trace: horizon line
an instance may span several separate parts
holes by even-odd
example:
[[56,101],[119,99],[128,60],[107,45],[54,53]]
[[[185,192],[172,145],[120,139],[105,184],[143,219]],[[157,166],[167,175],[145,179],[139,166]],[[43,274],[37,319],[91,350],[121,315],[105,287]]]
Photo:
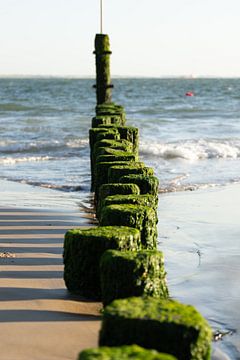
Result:
[[[188,75],[112,75],[111,78],[114,79],[170,79],[187,79],[191,80],[198,79],[239,79],[240,75],[231,75],[233,76],[227,75],[193,75]],[[61,74],[0,74],[0,79],[7,78],[23,78],[21,79],[28,78],[43,78],[47,79],[51,78],[68,79],[95,79],[95,75],[89,75]]]

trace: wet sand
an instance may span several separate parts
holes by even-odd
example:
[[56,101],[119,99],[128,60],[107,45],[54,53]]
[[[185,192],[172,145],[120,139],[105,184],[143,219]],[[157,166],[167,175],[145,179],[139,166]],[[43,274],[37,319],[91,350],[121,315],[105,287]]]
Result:
[[65,232],[71,228],[91,225],[91,216],[80,210],[77,204],[71,199],[57,192],[49,190],[34,188],[30,186],[0,181],[1,188],[0,217],[0,314],[1,330],[0,334],[1,360],[60,360],[75,360],[81,349],[97,346],[100,323],[99,311],[101,307],[100,303],[91,302],[71,296],[66,290],[63,279],[63,266],[62,262],[63,240]]
[[230,359],[235,360],[240,359],[240,285],[239,277],[240,273],[240,224],[239,220],[240,208],[240,185],[229,185],[229,186],[197,191],[171,194],[162,194],[159,198],[159,248],[164,252],[170,295],[185,303],[194,305],[208,320],[214,331],[218,331],[220,340],[213,344],[214,350],[213,359]]

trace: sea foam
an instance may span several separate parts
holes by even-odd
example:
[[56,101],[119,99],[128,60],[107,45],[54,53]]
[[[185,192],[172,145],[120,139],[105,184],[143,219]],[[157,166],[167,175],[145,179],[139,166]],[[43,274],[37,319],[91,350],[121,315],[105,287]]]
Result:
[[178,158],[190,161],[195,161],[203,159],[236,159],[240,157],[240,140],[188,140],[174,143],[140,143],[140,150],[143,155],[153,155],[165,159],[169,160]]

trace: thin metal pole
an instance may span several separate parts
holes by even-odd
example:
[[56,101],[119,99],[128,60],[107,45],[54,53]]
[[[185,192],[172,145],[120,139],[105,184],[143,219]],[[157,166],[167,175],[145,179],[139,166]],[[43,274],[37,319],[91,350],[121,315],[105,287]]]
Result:
[[103,7],[102,0],[100,0],[100,32],[102,35],[103,31]]

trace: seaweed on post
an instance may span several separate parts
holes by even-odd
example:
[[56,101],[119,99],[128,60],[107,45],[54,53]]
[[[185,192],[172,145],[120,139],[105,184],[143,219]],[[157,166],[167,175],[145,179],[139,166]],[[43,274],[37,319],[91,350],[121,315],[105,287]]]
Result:
[[212,331],[207,322],[193,306],[182,304],[178,301],[152,298],[133,297],[125,299],[116,300],[106,307],[104,311],[102,325],[99,342],[100,346],[118,346],[130,344],[137,344],[140,346],[171,354],[180,360],[210,360],[211,352]]
[[106,227],[97,227],[86,229],[76,229],[70,230],[65,234],[63,259],[64,261],[64,278],[66,286],[69,291],[91,299],[101,300],[100,274],[99,269],[100,259],[104,252],[109,249],[126,250],[138,251],[141,247],[140,234],[137,229],[118,226],[110,226]]
[[120,204],[118,205],[112,205],[106,206],[102,208],[101,215],[99,220],[100,226],[116,226],[116,225],[133,227],[140,230],[141,234],[141,241],[143,249],[156,249],[157,243],[157,221],[156,214],[155,210],[147,206],[126,204]]
[[87,349],[82,351],[79,355],[78,360],[136,360],[178,360],[171,355],[157,352],[158,351],[147,349],[141,348],[140,346],[134,345],[127,345],[119,347],[103,347]]
[[168,289],[166,283],[166,273],[164,267],[164,260],[162,252],[155,250],[142,250],[137,252],[127,251],[107,250],[103,255],[101,259],[100,266],[101,285],[102,293],[102,301],[105,306],[112,302],[113,300],[135,296],[148,296],[160,298],[168,298]]

